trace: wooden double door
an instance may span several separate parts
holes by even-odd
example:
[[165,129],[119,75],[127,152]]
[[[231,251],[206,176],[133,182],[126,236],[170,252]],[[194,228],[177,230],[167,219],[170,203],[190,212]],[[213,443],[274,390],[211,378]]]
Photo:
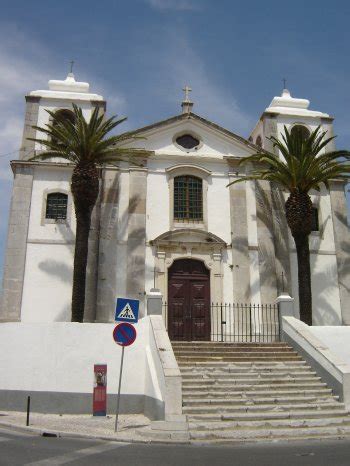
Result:
[[170,339],[184,341],[210,341],[210,274],[208,270],[201,261],[190,259],[181,259],[175,261],[168,271],[168,331]]

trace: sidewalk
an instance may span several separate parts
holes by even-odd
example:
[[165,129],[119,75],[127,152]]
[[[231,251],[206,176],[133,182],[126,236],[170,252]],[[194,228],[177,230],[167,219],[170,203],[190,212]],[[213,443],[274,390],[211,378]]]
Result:
[[179,440],[168,435],[163,435],[159,432],[155,433],[151,427],[151,422],[148,418],[141,414],[125,415],[120,415],[118,422],[118,432],[114,433],[115,416],[97,417],[90,415],[64,415],[33,413],[30,414],[30,426],[26,427],[26,412],[12,412],[0,411],[0,426],[12,427],[24,431],[28,431],[37,432],[41,434],[46,433],[58,434],[56,436],[70,436],[119,441],[148,443],[151,442],[172,443]]

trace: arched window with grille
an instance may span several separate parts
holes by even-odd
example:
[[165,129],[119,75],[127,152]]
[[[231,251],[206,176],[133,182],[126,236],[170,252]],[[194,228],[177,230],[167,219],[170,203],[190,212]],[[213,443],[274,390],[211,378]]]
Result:
[[179,176],[174,178],[174,220],[181,222],[198,222],[203,221],[203,200],[202,179],[192,176],[187,175],[183,176]]
[[[60,109],[62,110],[57,110],[55,113],[55,115],[59,115],[62,119],[69,121],[73,124],[75,123],[75,116],[73,112],[71,110],[67,109]],[[54,119],[52,123],[54,127],[58,122],[55,120]],[[56,142],[54,138],[52,138],[54,143],[55,142]]]
[[58,192],[54,192],[47,195],[46,207],[46,211],[45,218],[55,220],[66,220],[67,218],[68,195],[63,193]]
[[292,135],[301,135],[302,139],[305,140],[309,138],[310,137],[310,133],[309,129],[306,126],[298,124],[296,125],[295,125],[291,128],[290,133]]

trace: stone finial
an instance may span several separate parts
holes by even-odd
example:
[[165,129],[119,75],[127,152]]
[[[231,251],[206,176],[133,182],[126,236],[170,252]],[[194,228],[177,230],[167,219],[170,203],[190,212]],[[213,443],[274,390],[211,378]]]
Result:
[[189,96],[189,92],[193,91],[192,90],[187,84],[183,89],[183,90],[185,93],[184,100],[183,100],[181,105],[182,107],[182,113],[184,114],[189,113],[187,114],[191,113],[193,106],[193,102],[190,100]]

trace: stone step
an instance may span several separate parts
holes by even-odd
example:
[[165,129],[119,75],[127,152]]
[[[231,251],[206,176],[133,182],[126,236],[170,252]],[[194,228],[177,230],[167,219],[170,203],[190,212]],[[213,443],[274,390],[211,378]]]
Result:
[[229,388],[233,390],[239,389],[239,387],[246,389],[253,387],[264,387],[269,388],[282,387],[300,388],[309,387],[319,387],[323,386],[327,388],[327,384],[320,382],[320,378],[316,377],[312,377],[308,378],[297,378],[293,379],[289,378],[283,379],[258,379],[221,379],[217,378],[209,379],[205,378],[200,380],[196,379],[187,379],[182,381],[183,389],[200,389],[198,390],[217,388]]
[[258,359],[251,360],[247,358],[241,358],[238,360],[228,361],[209,361],[205,360],[201,361],[187,361],[177,360],[180,369],[189,367],[195,370],[197,367],[202,368],[218,368],[225,367],[230,368],[230,366],[236,367],[249,368],[267,368],[271,367],[271,369],[275,368],[305,366],[306,362],[302,360],[298,360],[294,359],[289,361],[284,359],[280,360],[256,360]]
[[180,361],[181,360],[189,359],[190,360],[207,360],[208,362],[214,360],[232,358],[243,358],[249,360],[255,360],[259,361],[263,358],[266,358],[272,361],[277,360],[284,360],[288,361],[292,359],[300,360],[302,358],[295,353],[289,352],[281,353],[283,352],[270,352],[272,353],[264,352],[255,353],[237,352],[221,352],[206,354],[202,352],[194,353],[186,352],[181,353],[175,353],[176,359]]
[[281,395],[275,396],[259,397],[255,396],[254,399],[244,399],[240,396],[234,397],[231,394],[229,397],[213,398],[191,398],[183,397],[183,406],[189,406],[193,407],[198,406],[208,406],[208,405],[221,407],[237,405],[248,406],[254,405],[273,404],[277,405],[280,404],[290,404],[294,402],[305,403],[317,403],[334,401],[339,399],[339,397],[334,395],[330,396],[329,394],[321,395],[323,394],[315,395],[308,395],[300,394],[302,395],[285,396]]
[[188,414],[187,417],[189,422],[197,422],[202,421],[206,423],[213,421],[217,422],[228,421],[238,422],[239,421],[245,421],[249,422],[254,421],[259,421],[264,422],[272,420],[305,419],[313,419],[319,418],[323,419],[327,417],[339,417],[341,418],[348,417],[350,413],[344,409],[338,409],[336,407],[333,409],[320,409],[308,410],[304,409],[299,411],[295,410],[282,411],[244,412],[238,412],[230,414],[224,414],[208,413]]
[[282,370],[279,369],[274,371],[263,370],[259,371],[251,369],[244,369],[244,372],[237,369],[224,369],[226,368],[211,370],[197,368],[192,370],[182,369],[181,372],[182,380],[187,381],[192,379],[196,381],[215,380],[230,380],[234,381],[255,380],[267,380],[288,379],[295,380],[298,378],[316,378],[320,379],[314,371],[307,367],[301,367],[296,369]]
[[227,361],[248,362],[252,361],[256,362],[265,361],[298,361],[302,360],[301,356],[292,353],[283,355],[280,353],[260,353],[257,355],[249,355],[249,353],[241,353],[237,353],[207,356],[202,354],[194,355],[185,355],[177,356],[176,358],[180,366],[184,362],[216,362]]
[[260,429],[235,430],[231,430],[211,431],[213,432],[190,430],[190,439],[207,441],[208,440],[217,440],[219,441],[227,439],[238,440],[250,439],[255,440],[269,440],[297,438],[311,438],[309,437],[322,438],[325,436],[350,436],[350,426],[345,425],[343,426],[336,426],[292,427]]
[[237,404],[239,405],[226,405],[228,404],[216,405],[204,404],[201,406],[184,406],[183,409],[184,414],[191,415],[195,415],[212,414],[216,416],[236,416],[236,414],[253,414],[262,413],[270,415],[272,413],[284,413],[310,411],[321,413],[332,410],[345,410],[345,405],[334,400],[329,401],[311,402],[304,403],[299,401],[291,404],[287,402],[279,404],[271,403],[256,405],[253,404],[249,405]]
[[247,348],[241,347],[231,347],[221,348],[217,347],[213,348],[202,348],[200,347],[194,348],[180,347],[173,349],[175,355],[180,355],[184,353],[193,354],[206,354],[210,355],[219,353],[226,354],[240,352],[247,354],[256,355],[262,353],[276,353],[276,352],[284,354],[294,353],[295,352],[293,348],[285,347],[276,347],[278,348],[268,347]]
[[292,384],[288,383],[282,384],[250,384],[246,385],[240,384],[228,384],[215,382],[214,384],[199,384],[187,385],[183,384],[182,392],[185,394],[192,393],[203,393],[203,394],[215,392],[215,393],[224,392],[250,392],[271,392],[275,393],[277,391],[296,391],[327,390],[331,391],[325,383],[315,382],[317,383],[299,384]]
[[332,396],[332,389],[322,388],[321,389],[301,390],[254,390],[244,391],[246,390],[228,392],[226,391],[210,391],[204,392],[200,391],[196,392],[189,391],[183,392],[183,401],[186,402],[189,400],[196,400],[207,401],[208,399],[215,400],[220,399],[233,401],[238,399],[247,402],[252,402],[256,403],[258,399],[262,398],[271,399],[275,399],[281,397],[287,397],[300,398],[312,396],[319,397]]
[[207,431],[214,432],[212,431],[230,430],[265,429],[291,427],[295,428],[302,427],[315,427],[338,426],[350,426],[350,416],[339,416],[337,417],[331,416],[320,418],[309,418],[305,417],[296,419],[280,419],[258,420],[212,421],[199,421],[189,420],[189,427],[191,431]]
[[251,348],[260,347],[274,347],[272,348],[280,347],[284,347],[293,348],[285,342],[226,342],[222,342],[214,341],[210,342],[206,341],[194,341],[190,342],[182,341],[171,341],[173,348],[184,347],[202,347],[200,348],[206,347],[210,348],[217,347],[253,347]]
[[331,394],[332,390],[326,386],[317,387],[313,386],[301,387],[292,387],[288,386],[282,387],[269,386],[252,387],[252,386],[247,387],[237,386],[233,388],[218,387],[218,386],[207,388],[209,387],[191,388],[187,387],[182,389],[183,396],[192,396],[196,397],[201,396],[224,396],[229,394],[253,396],[257,394],[264,394],[274,396],[277,394],[283,394],[300,393],[307,394],[326,393]]

